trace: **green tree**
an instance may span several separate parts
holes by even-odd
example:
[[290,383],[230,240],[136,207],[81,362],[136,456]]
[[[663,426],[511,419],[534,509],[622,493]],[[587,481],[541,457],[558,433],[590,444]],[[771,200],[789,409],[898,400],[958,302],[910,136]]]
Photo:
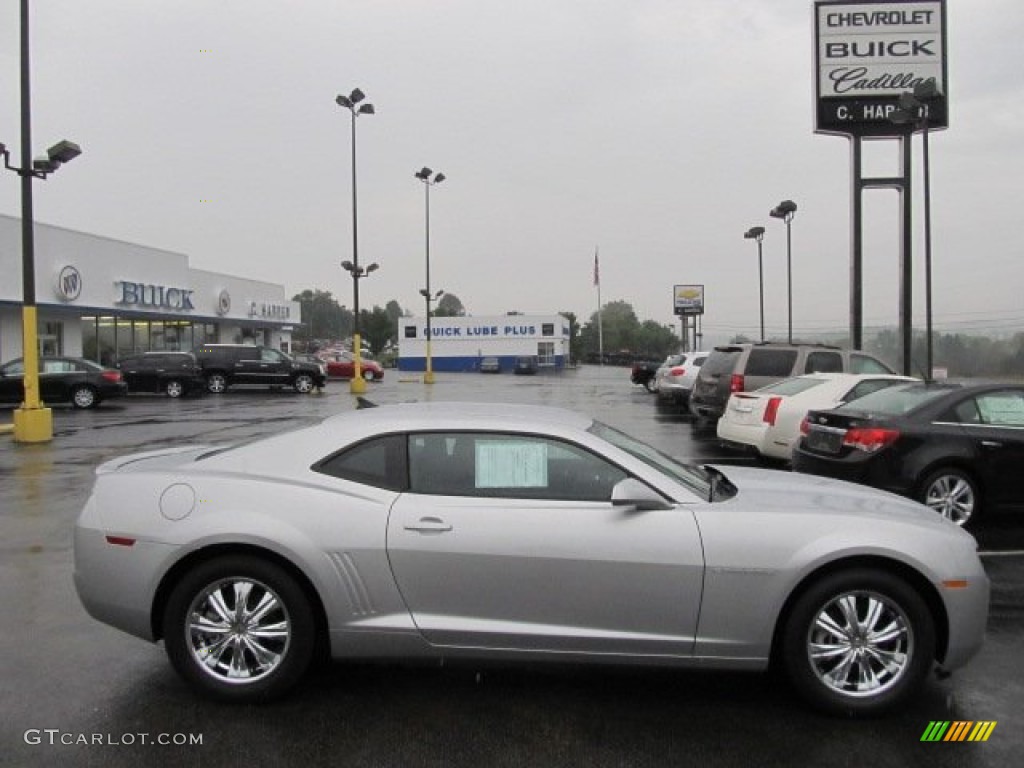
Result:
[[465,316],[466,312],[463,304],[459,298],[453,293],[445,293],[438,301],[432,313],[433,317],[458,317]]

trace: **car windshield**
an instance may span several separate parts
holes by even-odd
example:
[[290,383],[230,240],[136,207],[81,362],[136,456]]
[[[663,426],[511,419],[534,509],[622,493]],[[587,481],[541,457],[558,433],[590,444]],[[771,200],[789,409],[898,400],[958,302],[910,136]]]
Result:
[[760,388],[756,392],[760,394],[770,394],[788,396],[795,395],[818,386],[824,383],[826,379],[807,377],[795,377]]
[[712,489],[711,475],[704,469],[678,462],[654,448],[626,434],[595,420],[587,431],[604,440],[683,485],[701,498],[708,499]]
[[908,384],[910,385],[888,387],[864,396],[841,406],[836,410],[863,412],[888,415],[903,415],[950,392],[952,388],[947,386],[943,387],[931,386],[924,384]]

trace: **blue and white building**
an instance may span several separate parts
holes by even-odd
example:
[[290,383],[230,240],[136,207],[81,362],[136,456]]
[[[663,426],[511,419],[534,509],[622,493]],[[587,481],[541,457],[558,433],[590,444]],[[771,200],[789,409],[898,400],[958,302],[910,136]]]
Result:
[[[570,321],[562,315],[510,315],[430,318],[432,370],[439,372],[479,371],[481,361],[488,357],[498,357],[503,371],[511,371],[518,356],[537,356],[541,368],[562,369],[569,360]],[[425,371],[427,339],[426,317],[402,317],[398,323],[397,336],[399,340],[399,371]]]

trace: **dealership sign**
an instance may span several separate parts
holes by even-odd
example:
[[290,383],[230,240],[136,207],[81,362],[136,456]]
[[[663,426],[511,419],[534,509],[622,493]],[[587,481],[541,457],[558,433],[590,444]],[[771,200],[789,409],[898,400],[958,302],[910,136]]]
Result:
[[945,128],[948,124],[945,0],[904,0],[897,2],[866,0],[855,2],[818,0],[815,4],[816,89],[816,132],[865,136],[895,136],[905,133],[905,128],[895,124],[889,119],[901,94],[928,80],[934,80],[943,96],[929,106],[929,128]]
[[675,315],[704,315],[704,285],[675,285],[673,292],[673,309]]

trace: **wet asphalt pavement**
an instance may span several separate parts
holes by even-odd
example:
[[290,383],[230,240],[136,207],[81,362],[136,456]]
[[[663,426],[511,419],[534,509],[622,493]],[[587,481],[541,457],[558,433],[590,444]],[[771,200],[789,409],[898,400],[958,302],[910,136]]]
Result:
[[[87,766],[285,764],[356,766],[685,766],[1004,766],[1019,763],[1024,752],[1024,554],[1024,524],[1002,519],[979,531],[986,567],[993,582],[993,602],[985,648],[968,666],[948,680],[931,680],[921,698],[884,720],[860,722],[829,719],[807,711],[773,675],[558,666],[460,664],[437,666],[334,664],[318,671],[288,700],[263,707],[229,707],[198,699],[174,676],[160,645],[150,645],[91,620],[79,605],[72,582],[72,527],[99,463],[116,455],[190,442],[223,443],[307,424],[355,405],[346,383],[330,382],[326,394],[306,396],[259,391],[174,401],[157,396],[105,404],[90,413],[54,408],[55,440],[43,446],[15,445],[7,435],[0,440],[0,766]],[[391,370],[367,395],[379,403],[429,399],[541,403],[583,410],[678,457],[697,462],[753,463],[719,450],[712,432],[701,430],[675,408],[656,408],[653,396],[629,384],[627,369],[591,367],[554,376],[439,375],[433,388]],[[986,743],[921,743],[921,736],[931,721],[997,721]],[[0,423],[10,422],[10,411],[0,410]]]

